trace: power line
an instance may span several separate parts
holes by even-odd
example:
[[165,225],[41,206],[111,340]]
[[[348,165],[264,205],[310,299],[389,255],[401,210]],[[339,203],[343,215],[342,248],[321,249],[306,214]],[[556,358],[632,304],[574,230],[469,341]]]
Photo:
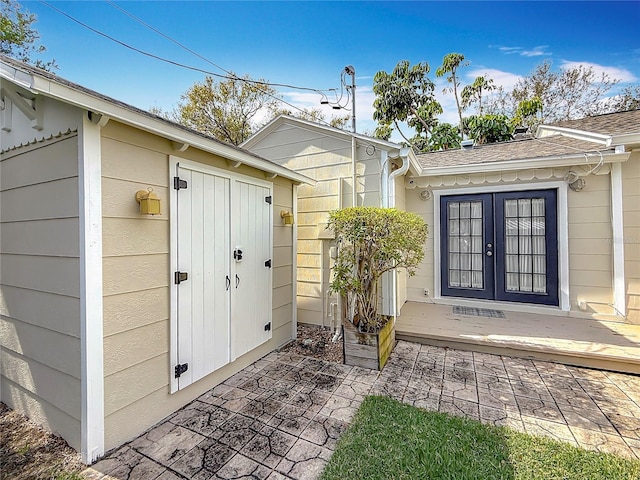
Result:
[[[81,26],[126,48],[148,57],[182,68],[229,80],[235,80],[264,86],[288,88],[314,92],[324,96],[324,95],[323,90],[306,87],[302,87],[288,84],[273,83],[239,77],[233,73],[219,66],[168,36],[133,16],[120,7],[114,6],[132,18],[159,34],[207,62],[220,69],[226,72],[229,75],[224,75],[165,58],[140,49],[107,34],[90,26],[43,0],[39,0],[40,3],[62,15]],[[329,88],[324,91],[330,91]]]

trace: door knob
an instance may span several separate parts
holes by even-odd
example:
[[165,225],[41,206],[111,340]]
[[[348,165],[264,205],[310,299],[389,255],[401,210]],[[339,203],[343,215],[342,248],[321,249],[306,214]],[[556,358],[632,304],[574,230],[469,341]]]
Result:
[[490,257],[493,255],[492,250],[491,252],[490,250],[486,252],[486,255]]

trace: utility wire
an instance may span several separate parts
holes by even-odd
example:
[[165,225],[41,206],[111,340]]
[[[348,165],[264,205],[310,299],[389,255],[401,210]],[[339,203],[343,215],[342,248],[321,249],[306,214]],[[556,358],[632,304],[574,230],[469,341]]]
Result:
[[115,38],[77,19],[47,2],[43,0],[39,0],[39,2],[85,28],[126,48],[148,57],[182,68],[229,80],[237,80],[242,82],[274,87],[278,87],[309,91],[324,95],[323,91],[330,91],[330,89],[323,90],[306,87],[302,87],[288,84],[273,83],[239,77],[233,73],[219,66],[168,36],[133,16],[120,7],[114,6],[128,15],[162,36],[173,42],[212,65],[226,72],[229,75],[224,75],[182,63],[162,57],[140,49]]
[[[285,84],[272,83],[248,79],[239,77],[214,63],[151,26],[134,16],[120,7],[107,0],[107,2],[132,18],[158,34],[171,41],[193,54],[214,66],[228,73],[228,75],[224,75],[188,65],[165,58],[140,49],[126,43],[90,26],[43,0],[37,0],[42,4],[62,15],[77,24],[99,35],[139,54],[182,68],[229,80],[234,80],[254,84],[273,87],[282,87],[315,92],[326,98],[322,90]],[[268,96],[304,114],[308,114],[308,111],[286,101],[280,97],[267,92],[263,92]],[[320,122],[326,125],[331,126],[329,122],[317,119]],[[324,91],[331,91],[330,88]]]

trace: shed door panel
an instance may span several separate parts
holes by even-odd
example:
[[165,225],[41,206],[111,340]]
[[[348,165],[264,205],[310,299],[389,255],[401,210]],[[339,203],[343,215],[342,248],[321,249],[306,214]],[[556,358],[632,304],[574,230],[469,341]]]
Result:
[[230,179],[179,167],[178,176],[187,182],[188,187],[177,191],[178,205],[177,265],[179,271],[188,273],[188,279],[176,286],[178,303],[178,363],[188,364],[188,368],[178,379],[180,389],[230,362],[230,291],[228,287],[230,240],[229,222],[230,200]]
[[264,264],[271,259],[271,205],[264,199],[271,195],[270,188],[235,179],[233,187],[233,215],[232,219],[233,241],[232,250],[242,249],[243,259],[235,262],[232,309],[232,359],[235,359],[260,345],[271,338],[271,268]]

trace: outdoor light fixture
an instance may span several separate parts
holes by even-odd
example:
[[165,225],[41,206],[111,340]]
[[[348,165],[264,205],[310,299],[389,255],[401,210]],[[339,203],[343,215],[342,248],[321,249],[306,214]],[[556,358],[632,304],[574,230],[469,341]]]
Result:
[[153,215],[160,214],[160,200],[158,196],[154,193],[152,187],[148,187],[147,191],[141,190],[136,192],[135,199],[140,204],[140,215]]
[[285,226],[286,225],[293,225],[294,223],[294,214],[287,210],[282,210],[280,213],[281,218],[283,218]]

